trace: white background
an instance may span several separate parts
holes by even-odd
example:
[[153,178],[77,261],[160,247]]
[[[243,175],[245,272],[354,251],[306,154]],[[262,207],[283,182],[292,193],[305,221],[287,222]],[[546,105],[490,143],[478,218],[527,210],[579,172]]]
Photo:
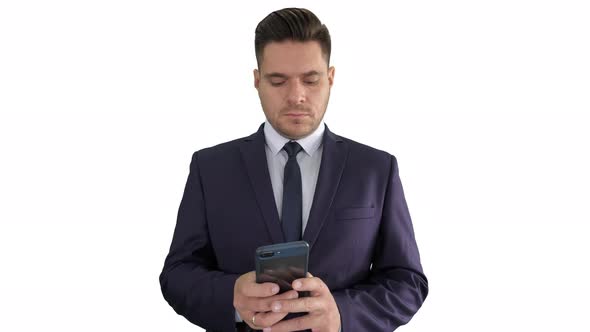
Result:
[[200,331],[170,308],[161,295],[157,279],[168,251],[192,151],[251,134],[264,119],[251,75],[255,64],[253,42],[255,25],[271,11],[295,5],[312,9],[329,28],[333,39],[332,63],[337,69],[326,121],[334,132],[387,151],[397,156],[431,293],[422,308],[402,331],[590,331],[587,317],[590,281],[588,232],[590,191],[589,125],[590,101],[590,10],[586,1],[413,1],[378,3],[363,1],[352,4],[274,1],[259,2],[135,1],[0,1],[0,331]]

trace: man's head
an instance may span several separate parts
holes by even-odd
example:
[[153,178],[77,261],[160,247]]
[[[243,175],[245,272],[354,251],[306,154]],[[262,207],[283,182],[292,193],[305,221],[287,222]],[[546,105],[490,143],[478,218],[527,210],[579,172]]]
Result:
[[297,8],[287,8],[271,13],[258,24],[255,33],[255,47],[258,69],[254,70],[255,86],[258,92],[266,118],[275,129],[284,136],[293,139],[303,138],[313,132],[322,120],[328,104],[330,89],[333,84],[335,69],[329,66],[331,43],[328,30],[310,10]]

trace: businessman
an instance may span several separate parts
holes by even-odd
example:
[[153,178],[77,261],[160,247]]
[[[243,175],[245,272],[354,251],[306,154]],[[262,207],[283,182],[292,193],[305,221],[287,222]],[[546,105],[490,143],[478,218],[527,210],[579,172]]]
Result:
[[[266,119],[255,134],[195,152],[180,207],[171,246],[160,277],[162,294],[177,313],[208,331],[340,331],[391,331],[408,322],[421,306],[428,293],[427,280],[423,272],[411,220],[400,180],[397,161],[392,155],[332,133],[323,122],[336,70],[330,64],[331,41],[327,27],[308,9],[286,8],[271,13],[259,23],[255,31],[255,51],[258,67],[254,71],[254,81]],[[255,283],[254,252],[258,246],[304,239],[309,245],[309,276],[293,281],[293,290],[279,294],[276,283]],[[296,291],[310,291],[311,296],[299,298]]]

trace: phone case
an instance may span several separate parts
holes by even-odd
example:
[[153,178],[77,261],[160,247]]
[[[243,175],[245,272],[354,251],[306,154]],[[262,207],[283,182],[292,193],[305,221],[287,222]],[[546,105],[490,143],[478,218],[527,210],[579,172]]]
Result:
[[[309,244],[304,241],[296,241],[259,247],[256,251],[255,261],[256,261],[256,283],[271,282],[279,285],[281,293],[292,289],[291,285],[294,280],[306,277],[308,270]],[[305,292],[300,292],[300,296],[306,296]]]

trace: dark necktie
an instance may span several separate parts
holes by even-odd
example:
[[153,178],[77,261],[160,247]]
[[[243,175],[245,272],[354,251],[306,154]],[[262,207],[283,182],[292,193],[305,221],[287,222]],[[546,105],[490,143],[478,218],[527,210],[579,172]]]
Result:
[[289,157],[284,169],[283,193],[282,212],[282,227],[285,238],[287,242],[293,241],[297,241],[301,239],[302,221],[302,195],[301,174],[299,165],[296,158],[298,153],[302,151],[302,147],[296,142],[288,142],[283,148],[287,153]]

